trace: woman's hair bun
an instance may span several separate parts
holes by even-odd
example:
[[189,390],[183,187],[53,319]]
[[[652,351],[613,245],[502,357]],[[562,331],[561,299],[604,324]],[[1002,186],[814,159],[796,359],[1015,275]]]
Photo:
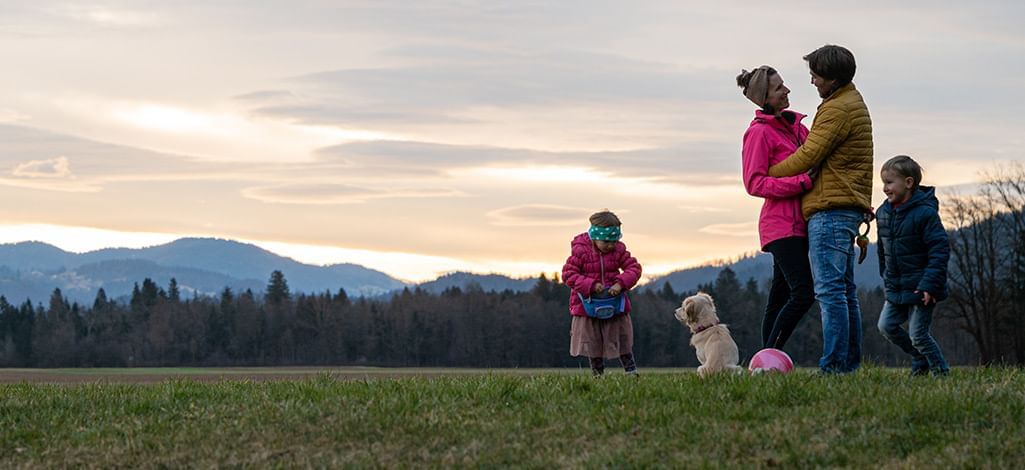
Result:
[[746,89],[748,86],[753,72],[742,69],[741,73],[736,77],[737,85],[739,87]]

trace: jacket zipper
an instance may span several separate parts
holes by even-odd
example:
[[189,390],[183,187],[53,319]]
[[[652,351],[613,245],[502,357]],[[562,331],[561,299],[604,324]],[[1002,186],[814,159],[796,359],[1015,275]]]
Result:
[[[786,126],[789,134],[792,138],[793,136],[793,141],[798,148],[802,145],[801,144],[799,136],[795,131],[794,127],[792,126]],[[794,125],[797,125],[796,121]]]
[[[898,215],[898,208],[891,205],[891,216],[889,221],[890,245],[889,247],[894,261],[893,265],[895,277],[899,280],[901,276],[899,267],[899,263],[897,260],[897,255],[894,251],[894,244],[897,234],[894,226],[898,223],[897,219]],[[900,287],[903,287],[902,283]]]
[[797,147],[801,146],[800,138],[797,132],[795,132],[795,128],[799,122],[795,114],[795,121],[792,125],[788,123],[785,119],[779,118],[775,119],[779,122],[780,121],[789,136],[793,138],[793,142]]

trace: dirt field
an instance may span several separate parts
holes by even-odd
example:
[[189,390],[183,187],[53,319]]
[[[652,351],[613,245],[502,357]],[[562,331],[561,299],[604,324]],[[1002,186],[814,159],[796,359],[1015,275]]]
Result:
[[504,374],[534,375],[541,373],[578,373],[577,369],[470,369],[448,368],[380,368],[358,367],[339,368],[321,367],[241,367],[237,368],[108,368],[86,369],[0,369],[0,383],[45,383],[66,384],[89,383],[128,383],[147,384],[180,379],[208,382],[228,380],[237,381],[286,381],[307,379],[323,374],[340,380],[361,380],[385,378],[457,376],[461,375]]

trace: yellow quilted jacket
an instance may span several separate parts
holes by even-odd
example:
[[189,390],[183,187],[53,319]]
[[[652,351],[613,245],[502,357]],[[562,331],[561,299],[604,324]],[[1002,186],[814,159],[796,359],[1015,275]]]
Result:
[[850,83],[836,91],[824,100],[819,106],[806,142],[784,161],[770,167],[769,175],[775,177],[791,176],[806,172],[819,166],[819,174],[814,180],[813,188],[802,197],[802,212],[805,219],[822,210],[842,208],[852,208],[870,211],[873,179],[873,148],[871,120],[866,104],[854,85]]

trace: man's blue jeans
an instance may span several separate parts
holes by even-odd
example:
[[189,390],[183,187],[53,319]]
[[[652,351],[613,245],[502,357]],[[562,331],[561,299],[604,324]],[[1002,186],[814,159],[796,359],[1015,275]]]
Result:
[[820,360],[820,369],[825,373],[846,373],[855,371],[860,365],[862,332],[860,307],[858,302],[854,280],[855,249],[854,242],[859,225],[863,219],[862,213],[854,210],[825,210],[813,214],[808,222],[810,260],[814,281],[814,289],[821,311],[823,334],[823,355]]
[[[927,306],[923,304],[907,305],[895,305],[886,301],[878,322],[879,331],[890,341],[912,356],[912,372],[917,374],[931,370],[934,375],[945,375],[949,372],[949,368],[938,345],[930,333],[935,303]],[[909,331],[905,331],[901,326],[907,320],[909,324]]]

